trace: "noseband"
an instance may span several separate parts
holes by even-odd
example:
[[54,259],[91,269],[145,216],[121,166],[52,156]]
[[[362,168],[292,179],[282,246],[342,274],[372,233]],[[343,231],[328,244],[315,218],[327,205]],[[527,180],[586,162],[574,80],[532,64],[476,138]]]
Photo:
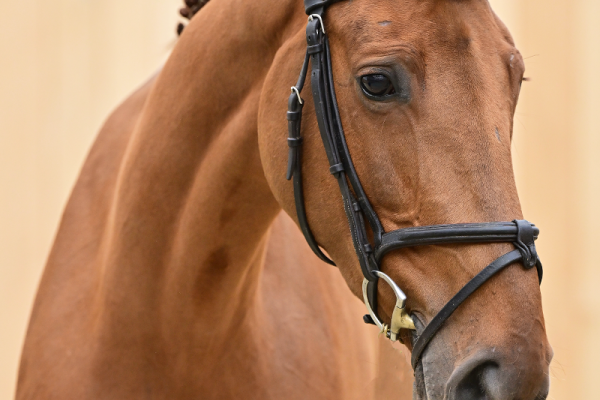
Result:
[[[301,122],[304,103],[300,96],[310,66],[312,94],[320,133],[330,166],[330,172],[338,182],[355,250],[364,276],[363,285],[363,297],[369,314],[364,316],[364,321],[378,326],[391,341],[399,340],[400,329],[416,330],[412,318],[405,310],[406,296],[394,281],[379,269],[383,257],[391,251],[407,247],[461,243],[487,243],[512,242],[516,249],[499,257],[485,268],[463,287],[442,309],[431,321],[413,343],[411,364],[415,369],[423,352],[431,340],[450,316],[465,300],[488,280],[506,267],[520,261],[526,269],[537,267],[540,284],[543,273],[542,266],[537,254],[534,242],[538,237],[539,229],[526,221],[439,225],[407,228],[386,232],[365,193],[351,159],[341,122],[334,87],[328,38],[323,24],[324,12],[328,6],[342,0],[304,0],[306,12],[309,18],[306,30],[307,50],[298,81],[289,98],[287,115],[289,134],[288,140],[289,150],[287,180],[293,179],[295,203],[300,227],[310,247],[320,259],[330,264],[335,265],[321,250],[308,224],[303,193],[301,155]],[[391,287],[397,298],[390,325],[384,324],[377,314],[377,289],[380,278]],[[372,234],[372,243],[367,234],[367,222]]]

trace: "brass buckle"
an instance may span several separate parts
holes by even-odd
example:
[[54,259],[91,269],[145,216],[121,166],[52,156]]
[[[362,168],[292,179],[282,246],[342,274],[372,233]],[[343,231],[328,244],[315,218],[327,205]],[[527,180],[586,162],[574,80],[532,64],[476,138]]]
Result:
[[364,302],[371,317],[383,334],[393,342],[397,341],[399,337],[399,333],[401,329],[416,330],[414,323],[410,315],[405,311],[406,295],[388,275],[380,271],[372,271],[372,273],[376,275],[391,287],[397,299],[391,319],[391,324],[389,327],[381,322],[373,310],[369,302],[367,292],[367,288],[369,281],[365,278],[362,285]]

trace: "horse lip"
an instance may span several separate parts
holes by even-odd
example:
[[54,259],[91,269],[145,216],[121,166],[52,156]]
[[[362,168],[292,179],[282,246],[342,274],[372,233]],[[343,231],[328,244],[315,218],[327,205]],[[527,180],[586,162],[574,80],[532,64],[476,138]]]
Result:
[[[424,373],[422,361],[419,361],[414,371],[414,379],[413,394],[415,400],[427,400],[428,398],[427,390]],[[411,340],[411,348],[418,338],[419,334],[421,334],[425,328],[425,324],[422,322],[424,318],[420,313],[413,310],[411,314],[415,324],[416,330],[412,331]],[[427,348],[422,355],[424,356],[427,350]]]
[[426,387],[423,366],[420,361],[414,372],[414,376],[413,395],[415,400],[428,400],[427,388]]

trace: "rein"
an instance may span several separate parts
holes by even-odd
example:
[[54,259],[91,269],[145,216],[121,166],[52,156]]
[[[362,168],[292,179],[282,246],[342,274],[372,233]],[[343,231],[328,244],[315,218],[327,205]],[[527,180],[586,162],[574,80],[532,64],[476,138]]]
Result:
[[[539,234],[539,229],[527,221],[517,220],[510,222],[489,222],[470,224],[437,225],[407,228],[386,232],[369,201],[354,167],[345,138],[338,107],[333,81],[329,43],[323,21],[326,8],[339,0],[304,0],[306,14],[310,17],[306,28],[307,50],[298,80],[289,98],[287,115],[289,135],[288,139],[289,151],[287,171],[287,180],[293,179],[294,198],[299,224],[306,240],[313,251],[320,259],[331,265],[336,265],[320,248],[308,224],[302,184],[302,147],[301,124],[304,102],[300,96],[310,67],[311,89],[320,133],[330,166],[330,172],[337,181],[341,193],[354,247],[363,275],[363,298],[369,313],[363,318],[366,323],[377,325],[391,341],[399,340],[400,329],[416,330],[412,317],[405,309],[406,295],[391,278],[380,270],[381,260],[390,251],[408,247],[460,243],[487,243],[510,242],[517,248],[501,256],[486,267],[462,288],[431,321],[413,342],[411,364],[415,370],[423,353],[429,343],[456,309],[473,293],[487,281],[506,267],[520,261],[527,270],[536,266],[540,283],[543,275],[542,265],[538,257],[534,242]],[[397,299],[389,326],[383,323],[377,314],[377,291],[380,278],[391,287]],[[372,243],[367,233],[367,222],[373,237]]]

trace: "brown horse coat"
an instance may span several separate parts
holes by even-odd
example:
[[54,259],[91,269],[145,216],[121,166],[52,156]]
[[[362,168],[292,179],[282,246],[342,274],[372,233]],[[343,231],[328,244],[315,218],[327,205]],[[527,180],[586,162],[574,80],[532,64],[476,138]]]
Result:
[[[107,121],[91,151],[68,204],[38,292],[23,353],[17,392],[17,399],[190,399],[328,399],[411,398],[409,367],[401,355],[375,341],[376,329],[362,324],[363,305],[350,293],[360,293],[360,276],[337,192],[329,176],[310,103],[306,112],[307,208],[318,240],[340,265],[340,273],[316,260],[287,213],[295,215],[290,185],[285,181],[285,100],[301,66],[305,17],[299,0],[243,2],[239,0],[212,0],[189,24],[161,73],[124,102]],[[435,0],[371,3],[357,0],[337,4],[330,12],[333,59],[341,112],[359,175],[368,177],[365,187],[387,230],[412,225],[516,219],[521,215],[510,162],[510,134],[523,62],[504,28],[484,2]],[[468,301],[438,337],[424,358],[424,384],[431,399],[459,390],[445,384],[479,369],[483,353],[503,374],[484,371],[486,397],[531,399],[543,392],[549,354],[536,278],[515,266]],[[506,244],[481,246],[442,246],[397,252],[383,266],[408,293],[411,307],[426,322],[469,277],[508,248]],[[356,95],[353,75],[371,67],[364,62],[381,56],[380,51],[407,71],[412,91],[411,103],[393,114],[391,105],[372,104]],[[381,291],[381,315],[394,303],[389,292]],[[394,43],[400,37],[418,47]],[[460,367],[479,360],[463,374]],[[431,23],[428,36],[418,30]],[[374,31],[377,41],[364,41]],[[506,381],[515,383],[508,395]],[[504,361],[519,357],[511,367]]]

